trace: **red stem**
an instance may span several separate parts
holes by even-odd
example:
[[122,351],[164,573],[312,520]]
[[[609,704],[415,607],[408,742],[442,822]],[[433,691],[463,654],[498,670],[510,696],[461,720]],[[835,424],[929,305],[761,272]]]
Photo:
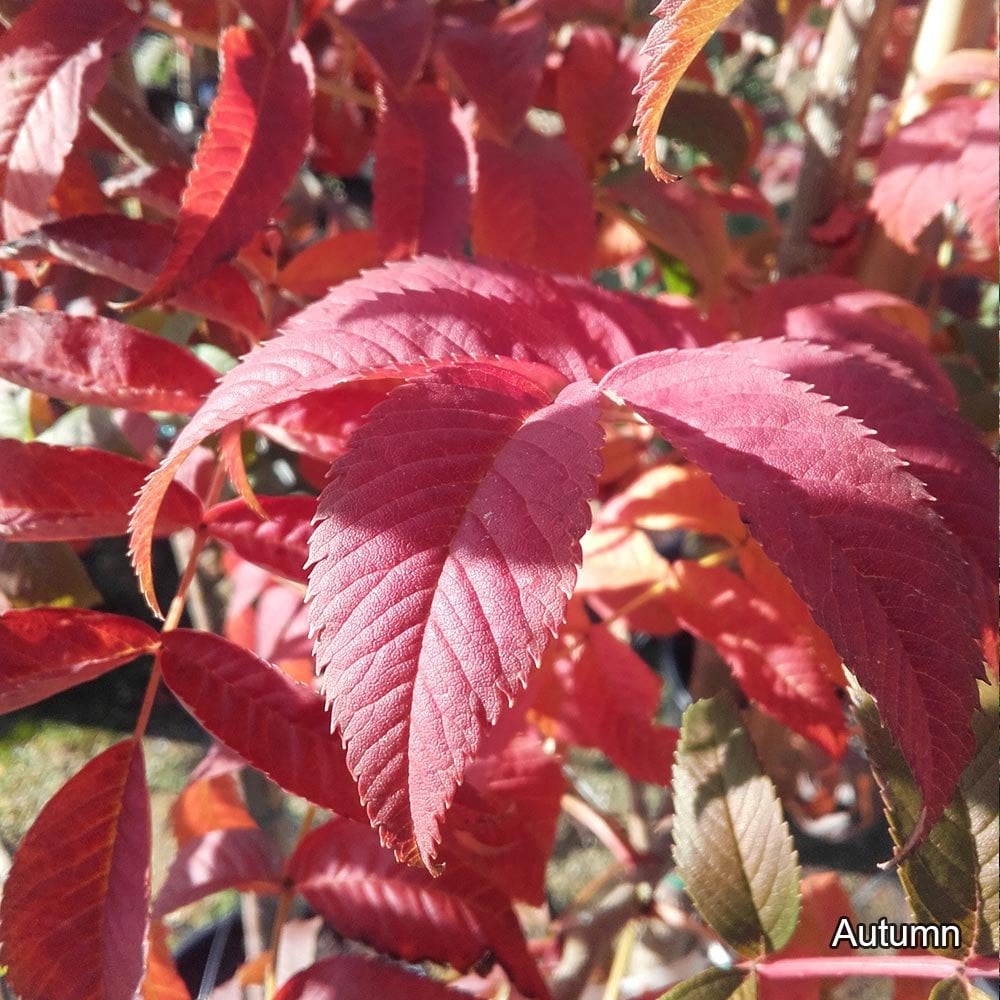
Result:
[[772,961],[753,963],[744,963],[742,967],[753,969],[760,978],[772,980],[795,980],[831,977],[864,976],[878,976],[908,978],[946,979],[958,973],[976,976],[996,977],[997,973],[997,959],[976,957],[966,962],[934,955],[899,955],[885,956],[845,955],[779,959]]

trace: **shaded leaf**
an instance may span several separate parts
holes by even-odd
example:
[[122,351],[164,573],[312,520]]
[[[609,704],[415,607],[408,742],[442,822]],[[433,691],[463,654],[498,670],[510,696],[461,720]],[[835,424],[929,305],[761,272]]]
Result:
[[[957,925],[961,932],[961,949],[946,947],[930,949],[955,957],[967,956],[985,944],[984,955],[996,950],[997,876],[997,738],[996,689],[984,688],[984,702],[989,714],[977,716],[978,749],[950,803],[920,846],[899,866],[899,874],[913,914],[919,923]],[[870,697],[855,689],[855,713],[861,725],[868,756],[881,789],[890,831],[897,847],[905,845],[920,819],[921,799],[908,766],[880,721],[878,708]]]
[[753,154],[751,125],[747,118],[749,112],[731,95],[723,96],[705,87],[681,87],[674,91],[659,123],[659,134],[687,144],[703,152],[724,171],[727,178],[734,179],[742,175],[748,166]]
[[375,143],[374,218],[381,255],[387,260],[400,260],[420,253],[460,255],[468,237],[471,201],[469,186],[470,169],[468,144],[459,127],[459,109],[447,93],[435,85],[423,84],[416,87],[406,101],[385,97],[382,103]]
[[891,732],[900,740],[923,791],[931,823],[939,816],[974,748],[970,720],[981,663],[967,609],[964,560],[956,542],[932,510],[927,492],[886,445],[824,398],[778,372],[750,364],[723,345],[694,352],[670,351],[628,361],[603,380],[602,387],[621,395],[691,460],[706,470],[725,495],[737,502],[751,533],[805,599],[815,619],[864,686],[881,700]]
[[545,872],[553,846],[565,783],[559,758],[545,752],[537,737],[524,733],[517,736],[499,752],[482,754],[469,765],[451,808],[441,848],[444,867],[459,865],[475,870],[506,896],[540,906],[544,904]]
[[519,129],[539,87],[548,43],[548,28],[540,17],[522,14],[517,17],[500,17],[491,25],[445,18],[439,30],[438,44],[450,68],[468,97],[476,106],[479,116],[501,142],[511,139]]
[[468,869],[434,878],[424,869],[398,864],[391,853],[380,846],[375,832],[349,820],[334,819],[306,835],[288,862],[287,872],[309,904],[326,918],[342,936],[366,942],[378,950],[412,962],[427,959],[448,963],[460,970],[469,970],[488,952],[495,955],[520,991],[531,997],[548,997],[548,993],[527,948],[522,931],[507,898]]
[[605,176],[598,189],[598,204],[612,202],[627,221],[635,220],[643,237],[652,245],[683,262],[699,286],[699,296],[706,301],[712,301],[721,293],[730,255],[730,246],[722,211],[709,196],[688,182],[664,185],[637,166],[614,171]]
[[846,750],[847,730],[836,682],[841,662],[823,633],[796,630],[790,620],[758,590],[724,567],[704,567],[693,561],[683,560],[671,564],[678,586],[667,591],[667,599],[681,626],[697,637],[713,645],[728,664],[746,696],[791,729],[807,737],[836,758]]
[[[736,353],[749,352],[757,360],[810,385],[846,408],[849,414],[877,432],[878,438],[892,449],[907,465],[908,471],[926,486],[941,521],[959,540],[971,565],[967,574],[977,577],[971,593],[977,625],[987,650],[996,649],[996,533],[994,515],[1000,502],[997,463],[994,454],[982,443],[973,428],[954,413],[909,384],[907,370],[897,374],[889,360],[872,349],[848,357],[836,351],[815,351],[810,345],[773,340],[758,345],[732,348]],[[866,363],[861,357],[874,359],[876,364]]]
[[483,364],[439,372],[396,389],[353,437],[350,452],[332,466],[330,483],[322,493],[310,546],[309,618],[323,689],[372,822],[402,859],[417,855],[430,866],[440,834],[440,821],[484,733],[523,687],[560,620],[580,562],[579,540],[589,523],[588,500],[595,489],[600,441],[597,393],[592,383],[570,385],[555,400],[528,379]]
[[727,695],[694,702],[684,713],[674,775],[674,857],[686,890],[702,916],[731,947],[745,957],[758,957],[784,947],[794,931],[798,917],[799,866],[772,782],[760,772],[753,748]]
[[[125,533],[135,496],[150,470],[143,463],[108,452],[87,448],[72,448],[0,438],[0,467],[5,471],[0,483],[0,537],[13,541],[62,541],[116,535]],[[201,504],[195,496],[179,484],[172,483],[155,525],[155,534],[169,534],[182,528],[196,526],[202,518]]]
[[423,66],[430,43],[433,20],[433,10],[426,0],[345,0],[335,5],[337,20],[350,32],[372,60],[380,76],[397,91],[403,91],[416,81]]
[[19,15],[0,39],[0,230],[11,240],[37,227],[47,214],[48,198],[52,194],[89,107],[109,75],[112,57],[125,46],[142,25],[143,9],[117,0],[91,0],[83,5],[72,0],[38,0]]
[[302,162],[311,128],[313,77],[309,52],[302,43],[274,45],[255,32],[234,26],[225,30],[220,43],[221,78],[183,195],[173,245],[152,287],[144,291],[136,305],[171,296],[182,286],[205,278],[217,264],[237,251],[269,218]]
[[888,138],[880,158],[869,204],[893,241],[914,253],[918,236],[950,203],[956,202],[976,241],[995,257],[998,248],[997,207],[1000,190],[995,170],[996,136],[1000,127],[1000,113],[994,94],[984,99],[962,96],[947,98]]
[[240,499],[213,506],[204,516],[209,535],[230,545],[241,557],[285,578],[305,583],[308,539],[312,529],[311,521],[316,512],[316,498],[307,496],[287,496],[283,497],[258,497],[260,505],[268,520],[264,520]]
[[476,254],[529,265],[543,270],[573,274],[589,274],[592,267],[596,237],[589,183],[580,162],[563,136],[544,136],[524,128],[508,146],[482,137],[477,142],[477,181],[473,200],[472,241]]
[[370,1000],[371,996],[405,997],[409,1000],[461,1000],[469,995],[406,969],[359,955],[343,954],[323,959],[292,977],[276,994],[274,1000]]
[[[0,260],[50,258],[94,274],[109,278],[139,292],[148,292],[161,272],[170,252],[171,232],[164,226],[115,214],[83,216],[46,224],[34,232],[0,249]],[[247,332],[254,341],[264,333],[259,302],[243,275],[231,265],[219,264],[202,280],[192,282],[176,289],[170,301],[176,306]]]
[[321,699],[313,690],[292,680],[278,668],[222,638],[209,633],[180,629],[164,634],[161,665],[165,682],[207,730],[286,790],[340,814],[365,819],[365,813],[358,803],[357,790],[344,762],[344,752],[330,732],[330,724]]
[[927,1000],[989,1000],[989,994],[975,987],[964,978],[959,976],[935,984]]
[[150,828],[149,803],[141,744],[130,739],[116,744],[88,763],[47,803],[17,849],[0,904],[0,963],[8,964],[7,982],[23,1000],[96,1000],[133,996],[143,977],[149,891]]
[[627,644],[613,636],[606,626],[589,623],[585,612],[577,612],[575,626],[563,631],[569,647],[556,647],[547,655],[547,674],[531,707],[538,726],[545,734],[578,746],[597,748],[631,777],[668,786],[678,731],[656,723],[663,683]]
[[0,540],[0,605],[4,605],[4,598],[12,608],[31,608],[40,606],[67,607],[94,607],[104,600],[95,589],[80,559],[68,543],[7,543]]
[[75,316],[59,312],[38,313],[28,309],[13,309],[0,316],[0,377],[62,400],[148,412],[156,410],[184,413],[195,411],[216,383],[216,373],[186,350],[162,338],[104,317]]
[[639,97],[634,123],[638,127],[639,149],[647,167],[659,180],[669,180],[670,176],[659,165],[656,154],[656,139],[662,115],[681,76],[721,23],[738,5],[741,0],[662,0],[652,13],[660,19],[652,26],[641,53],[646,59],[636,90]]
[[697,974],[679,983],[663,994],[660,1000],[756,1000],[757,992],[754,974],[737,969],[712,968]]
[[225,889],[237,889],[241,891],[259,893],[277,893],[281,891],[281,860],[269,838],[257,826],[244,828],[229,828],[210,831],[184,844],[171,864],[161,888],[153,904],[152,915],[160,918],[186,905]]
[[567,141],[590,170],[608,150],[614,140],[630,127],[634,111],[633,90],[639,77],[634,62],[619,51],[619,43],[606,29],[594,26],[582,26],[575,29],[563,57],[556,80],[556,109],[564,119]]
[[0,713],[12,711],[99,676],[144,654],[154,652],[159,644],[159,635],[142,622],[128,617],[78,609],[37,608],[30,610],[12,610],[0,615]]

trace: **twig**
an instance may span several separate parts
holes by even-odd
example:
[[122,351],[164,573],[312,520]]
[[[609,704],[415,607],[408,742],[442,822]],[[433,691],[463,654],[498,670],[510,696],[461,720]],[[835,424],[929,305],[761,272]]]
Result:
[[839,0],[829,23],[815,71],[813,90],[805,118],[805,152],[796,195],[778,253],[778,270],[781,277],[820,271],[831,251],[811,241],[810,228],[826,220],[837,206],[849,200],[854,184],[854,169],[862,131],[896,0]]
[[619,934],[612,964],[604,989],[603,1000],[618,1000],[622,981],[627,970],[637,936],[638,923],[637,919],[631,919],[625,925]]

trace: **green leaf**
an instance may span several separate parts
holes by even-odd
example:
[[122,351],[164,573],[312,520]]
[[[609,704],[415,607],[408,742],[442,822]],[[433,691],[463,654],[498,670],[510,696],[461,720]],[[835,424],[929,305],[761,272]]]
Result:
[[80,559],[67,543],[8,543],[0,541],[0,595],[7,598],[12,608],[28,608],[40,606],[69,607],[93,607],[101,602],[101,596],[94,587]]
[[659,1000],[757,1000],[756,976],[752,973],[736,969],[723,969],[713,968],[682,981],[661,996]]
[[686,889],[704,920],[735,950],[746,957],[756,957],[783,948],[796,928],[799,906],[799,865],[773,784],[760,770],[751,744],[729,695],[721,695],[694,703],[685,711],[673,778],[675,806],[674,835],[675,860]]
[[938,983],[934,986],[927,1000],[990,1000],[987,994],[973,986],[966,981],[957,976]]
[[[998,849],[996,840],[998,763],[997,758],[998,724],[996,688],[980,685],[983,710],[974,717],[977,753],[966,769],[950,805],[922,843],[899,867],[899,875],[916,922],[959,926],[962,946],[930,949],[957,958],[973,953],[990,954],[997,950]],[[897,847],[906,844],[919,819],[922,803],[908,766],[881,722],[875,701],[860,688],[852,686],[855,709],[874,774],[879,785],[892,838]]]

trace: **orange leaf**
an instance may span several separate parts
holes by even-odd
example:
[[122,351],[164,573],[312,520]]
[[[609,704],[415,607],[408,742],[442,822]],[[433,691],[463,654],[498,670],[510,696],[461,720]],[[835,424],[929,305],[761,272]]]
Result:
[[143,1000],[190,1000],[190,994],[183,980],[177,972],[167,942],[167,932],[164,924],[159,920],[151,922],[149,949],[146,972],[141,995]]
[[740,0],[663,0],[653,12],[660,19],[651,29],[642,50],[648,60],[643,69],[636,91],[640,96],[634,122],[638,129],[639,146],[647,168],[661,181],[676,179],[659,165],[656,154],[656,139],[663,112],[681,76],[726,16],[738,6]]
[[315,242],[298,253],[278,274],[278,283],[292,294],[305,298],[318,298],[326,293],[331,287],[356,276],[363,270],[375,267],[380,262],[374,230],[358,230],[338,233]]
[[234,774],[226,773],[193,781],[184,788],[171,807],[170,818],[177,843],[180,848],[214,830],[255,828],[256,824],[242,801]]

